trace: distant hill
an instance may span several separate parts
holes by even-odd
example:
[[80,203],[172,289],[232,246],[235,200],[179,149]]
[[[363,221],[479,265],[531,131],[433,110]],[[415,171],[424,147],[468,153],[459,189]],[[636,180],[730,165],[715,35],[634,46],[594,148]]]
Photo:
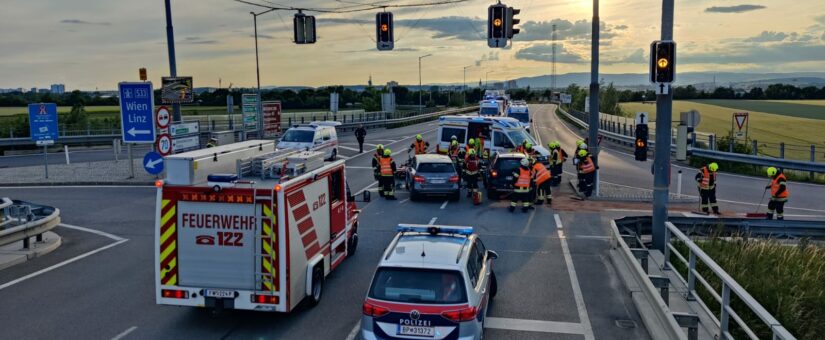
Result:
[[[723,72],[719,73],[703,72],[686,72],[677,74],[677,81],[674,85],[698,85],[711,88],[714,83],[718,86],[746,87],[765,86],[770,84],[781,83],[791,84],[797,86],[825,86],[825,72],[768,73],[739,73]],[[600,74],[600,80],[606,83],[611,83],[619,87],[628,87],[649,86],[647,73],[626,73],[624,74]],[[569,73],[557,75],[556,80],[557,87],[566,87],[571,84],[587,87],[590,82],[590,73]],[[550,75],[541,75],[543,76],[516,78],[519,87],[545,88],[549,86],[551,79]]]

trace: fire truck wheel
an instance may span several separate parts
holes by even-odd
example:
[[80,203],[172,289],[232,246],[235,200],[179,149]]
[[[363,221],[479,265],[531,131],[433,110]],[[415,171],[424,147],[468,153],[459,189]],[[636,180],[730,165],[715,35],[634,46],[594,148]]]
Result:
[[348,240],[348,244],[347,249],[348,250],[347,255],[348,257],[354,255],[357,249],[358,243],[358,235],[357,233],[352,235],[352,237]]
[[318,266],[313,269],[312,280],[312,293],[309,297],[309,305],[313,306],[317,305],[320,301],[322,297],[323,289],[323,282],[324,278],[322,269]]

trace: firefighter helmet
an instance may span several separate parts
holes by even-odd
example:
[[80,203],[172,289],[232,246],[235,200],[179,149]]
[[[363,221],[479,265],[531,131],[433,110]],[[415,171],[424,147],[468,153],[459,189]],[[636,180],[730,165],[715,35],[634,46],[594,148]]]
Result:
[[713,172],[716,172],[718,169],[719,168],[717,163],[713,162],[708,165],[709,170]]
[[767,175],[770,177],[775,177],[778,172],[777,168],[773,167],[769,167],[767,170]]
[[578,155],[580,157],[584,157],[588,155],[587,151],[585,150],[579,150]]

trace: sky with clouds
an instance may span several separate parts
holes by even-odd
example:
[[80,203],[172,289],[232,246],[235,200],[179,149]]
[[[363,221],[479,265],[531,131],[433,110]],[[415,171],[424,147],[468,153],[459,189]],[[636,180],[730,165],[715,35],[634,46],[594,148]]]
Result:
[[[292,12],[274,12],[258,17],[261,77],[262,85],[296,85],[365,84],[370,74],[377,85],[393,80],[406,84],[418,83],[418,56],[432,54],[423,61],[423,83],[460,83],[467,65],[467,81],[472,84],[489,75],[490,81],[551,73],[552,31],[556,24],[557,73],[589,72],[592,2],[587,0],[503,0],[505,4],[521,9],[521,31],[507,49],[488,49],[486,42],[486,12],[492,1],[472,0],[438,7],[391,9],[395,17],[395,51],[380,52],[375,49],[374,24],[375,11],[342,14],[326,13],[317,15],[318,42],[312,46],[292,44]],[[65,83],[68,89],[115,89],[118,81],[136,81],[139,67],[146,67],[153,82],[169,72],[163,1],[59,0],[5,0],[0,19],[0,88],[45,87],[52,83]],[[792,72],[825,70],[825,13],[822,0],[676,0],[674,37],[678,45],[678,71]],[[217,86],[220,78],[225,86],[253,86],[256,80],[252,16],[248,13],[259,8],[229,0],[172,0],[179,75],[192,75],[196,86]],[[601,73],[646,73],[649,44],[660,36],[661,2],[649,0],[601,0]],[[350,6],[335,0],[279,1],[283,3],[318,8]],[[422,3],[431,0],[383,0],[389,4]]]

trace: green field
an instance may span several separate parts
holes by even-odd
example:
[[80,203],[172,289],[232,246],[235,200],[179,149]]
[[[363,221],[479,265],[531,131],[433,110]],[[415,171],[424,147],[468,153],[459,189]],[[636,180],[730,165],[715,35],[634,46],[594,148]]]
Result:
[[[749,138],[758,141],[761,153],[773,156],[778,156],[778,143],[782,142],[786,143],[786,158],[793,159],[808,160],[810,153],[809,148],[811,144],[817,145],[817,160],[821,162],[823,153],[819,150],[825,150],[825,119],[813,119],[801,118],[791,115],[776,114],[753,110],[742,106],[753,107],[757,104],[763,103],[751,101],[723,101],[734,108],[708,104],[706,101],[673,101],[673,120],[679,120],[679,112],[685,112],[694,109],[701,113],[701,121],[696,131],[715,133],[719,137],[727,136],[730,132],[733,112],[749,111]],[[655,119],[655,104],[621,103],[622,108],[628,112],[647,112],[652,115],[651,120]],[[766,103],[771,105],[785,103]],[[820,107],[824,112],[825,107]]]
[[787,101],[749,100],[734,100],[711,99],[707,100],[693,100],[693,102],[723,107],[737,110],[752,111],[804,118],[825,120],[825,100]]

